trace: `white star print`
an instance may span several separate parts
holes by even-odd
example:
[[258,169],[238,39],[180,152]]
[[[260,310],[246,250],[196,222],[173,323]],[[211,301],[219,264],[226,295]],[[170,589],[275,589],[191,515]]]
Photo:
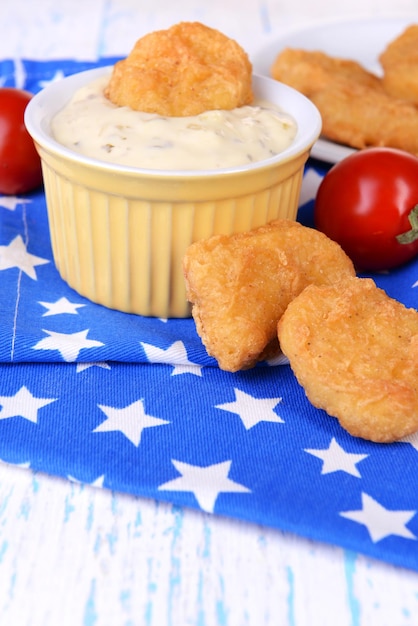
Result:
[[385,508],[370,496],[362,492],[362,509],[342,512],[339,514],[343,517],[364,525],[367,529],[373,542],[377,542],[386,537],[393,535],[411,539],[416,539],[415,535],[405,526],[414,516],[417,511],[399,510],[390,510]]
[[101,342],[94,340],[87,339],[87,336],[89,329],[74,333],[68,334],[45,330],[42,330],[50,336],[41,340],[32,348],[36,350],[44,350],[59,351],[62,357],[66,361],[76,361],[81,350],[105,345]]
[[92,367],[96,367],[109,370],[111,369],[110,365],[106,362],[78,362],[76,368],[76,373],[80,373]]
[[50,84],[58,81],[63,79],[65,76],[62,70],[57,70],[52,78],[48,80],[39,81],[40,88],[44,88]]
[[10,463],[9,461],[5,461],[1,459],[0,458],[0,463],[7,465],[13,465],[11,466],[27,469],[31,468],[30,467],[30,461],[18,463]]
[[358,463],[369,456],[366,454],[356,454],[346,452],[338,443],[335,438],[332,438],[328,449],[305,449],[306,452],[323,460],[323,462],[321,474],[326,474],[338,471],[342,471],[357,477],[362,478],[356,466],[357,462]]
[[192,465],[172,459],[172,463],[181,475],[181,477],[171,480],[159,486],[157,490],[164,491],[177,491],[192,492],[201,508],[208,513],[213,513],[216,500],[219,494],[223,492],[236,493],[251,493],[250,489],[228,478],[229,471],[231,466],[232,461],[227,461],[203,467]]
[[50,262],[49,260],[38,257],[27,252],[26,246],[21,236],[17,235],[7,246],[0,246],[0,270],[4,270],[12,268],[17,268],[25,273],[32,279],[37,280],[36,273],[34,269],[35,266],[45,264]]
[[168,421],[145,414],[143,402],[141,399],[123,408],[116,408],[102,405],[98,405],[101,410],[107,415],[107,419],[92,431],[95,432],[105,432],[120,431],[138,448],[141,439],[142,431],[146,428],[164,425],[169,423]]
[[283,354],[281,352],[280,354],[266,361],[266,363],[270,366],[275,366],[279,365],[288,364],[289,362],[288,358]]
[[14,211],[19,204],[23,204],[30,203],[33,201],[29,199],[19,198],[16,196],[0,196],[0,206],[11,211]]
[[301,192],[299,201],[299,205],[302,206],[311,200],[315,199],[317,192],[319,186],[322,181],[322,176],[317,173],[313,168],[309,168],[305,174],[302,183]]
[[62,314],[66,313],[69,314],[78,314],[77,309],[86,306],[85,304],[78,304],[70,302],[66,297],[63,297],[54,302],[48,302],[40,301],[38,302],[48,310],[43,314],[43,317],[48,316]]
[[39,409],[57,400],[56,398],[46,398],[36,397],[23,385],[16,394],[12,396],[0,396],[0,403],[1,407],[0,414],[0,419],[12,418],[20,416],[34,423],[37,423],[38,413]]
[[103,488],[104,481],[105,477],[105,475],[100,476],[92,482],[90,483],[86,483],[81,481],[70,475],[66,477],[72,482],[79,484],[87,484],[87,485],[99,488]]
[[418,432],[416,432],[403,438],[399,440],[399,442],[408,443],[417,451],[418,451]]
[[189,373],[198,376],[202,376],[201,370],[202,366],[189,361],[186,349],[183,342],[179,340],[175,342],[165,350],[149,344],[141,342],[147,358],[150,363],[163,363],[173,365],[174,368],[171,374],[172,376]]
[[247,430],[251,428],[260,422],[265,421],[279,423],[285,423],[273,410],[282,400],[282,398],[256,398],[236,388],[234,388],[236,401],[214,406],[216,408],[238,414]]

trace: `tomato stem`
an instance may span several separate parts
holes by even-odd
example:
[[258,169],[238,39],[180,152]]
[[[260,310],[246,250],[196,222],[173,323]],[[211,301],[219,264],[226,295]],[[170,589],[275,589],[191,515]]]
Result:
[[411,229],[397,236],[396,237],[397,241],[402,244],[409,244],[414,242],[418,237],[418,203],[411,211],[408,216],[408,219],[410,223]]

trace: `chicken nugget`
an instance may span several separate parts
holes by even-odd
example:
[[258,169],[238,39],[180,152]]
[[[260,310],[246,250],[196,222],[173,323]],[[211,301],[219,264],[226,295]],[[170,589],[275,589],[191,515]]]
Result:
[[252,81],[252,66],[246,53],[238,43],[216,30],[197,22],[182,22],[166,30],[155,31],[140,38],[127,58],[115,64],[105,95],[117,106],[128,106],[135,110],[167,116],[183,117],[196,115],[209,110],[230,110],[253,102]]
[[395,39],[391,42],[380,56],[379,59],[383,69],[383,73],[382,84],[387,93],[394,97],[406,100],[418,106],[418,24],[413,24],[407,28]]
[[206,240],[199,241],[189,246],[184,258],[184,272],[188,299],[192,304],[192,312],[197,330],[208,353],[216,359],[221,369],[232,372],[253,367],[259,361],[271,358],[279,353],[277,334],[277,323],[291,300],[310,283],[329,284],[346,275],[354,275],[354,269],[351,261],[338,245],[319,232],[293,221],[283,219],[244,233],[229,235],[216,235]]
[[366,70],[356,62],[332,57],[320,52],[312,52],[285,48],[277,57],[271,69],[273,78],[289,85],[304,94],[317,106],[322,118],[322,135],[333,141],[359,149],[375,146],[385,146],[401,149],[416,155],[418,151],[418,109],[412,104],[400,99],[391,97],[384,89],[381,79]]
[[271,74],[274,79],[288,84],[308,96],[326,88],[335,81],[344,80],[376,90],[384,91],[380,79],[374,74],[366,70],[362,65],[355,61],[331,56],[321,51],[312,51],[290,48],[284,48],[277,56],[271,68]]
[[382,443],[395,441],[418,430],[418,312],[392,299],[369,278],[347,278],[333,285],[323,286],[311,285],[291,302],[278,324],[278,335],[282,351],[288,358],[292,369],[311,403],[339,420],[341,426],[354,436]]
[[384,93],[355,84],[340,84],[312,95],[311,99],[321,113],[323,124],[322,131],[324,136],[334,141],[360,149],[368,147],[389,147],[399,149],[418,156],[418,109],[406,101],[395,99]]

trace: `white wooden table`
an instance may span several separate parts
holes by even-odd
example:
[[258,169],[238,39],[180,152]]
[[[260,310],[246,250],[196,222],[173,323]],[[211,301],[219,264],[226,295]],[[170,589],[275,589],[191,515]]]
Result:
[[[37,474],[26,469],[0,465],[0,625],[11,626],[184,626],[405,626],[418,624],[418,575],[331,546],[318,544],[289,534],[114,493]],[[265,42],[287,30],[330,17],[390,14],[394,0],[353,0],[345,4],[329,0],[190,0],[16,0],[2,3],[0,13],[0,58],[26,57],[35,59],[74,58],[93,60],[99,56],[126,55],[139,35],[184,20],[200,20],[237,39],[251,55]],[[417,0],[397,0],[396,13],[418,14]]]

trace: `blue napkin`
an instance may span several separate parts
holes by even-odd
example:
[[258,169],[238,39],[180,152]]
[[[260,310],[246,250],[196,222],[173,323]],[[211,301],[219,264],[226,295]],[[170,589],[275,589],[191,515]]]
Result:
[[[18,197],[0,197],[0,460],[39,471],[121,492],[152,498],[293,532],[309,538],[331,543],[418,571],[418,437],[413,436],[395,444],[380,445],[351,437],[329,415],[311,406],[286,363],[264,363],[251,370],[234,374],[222,372],[204,350],[192,320],[168,320],[140,317],[109,310],[82,298],[60,279],[52,260],[43,190]],[[103,59],[93,64],[68,60],[41,62],[24,60],[0,62],[0,82],[36,92],[50,81],[94,66],[113,63],[115,59]],[[389,273],[372,275],[379,286],[407,305],[416,307],[418,291],[418,260]],[[313,195],[328,166],[311,160],[306,167],[298,220],[312,226]]]

